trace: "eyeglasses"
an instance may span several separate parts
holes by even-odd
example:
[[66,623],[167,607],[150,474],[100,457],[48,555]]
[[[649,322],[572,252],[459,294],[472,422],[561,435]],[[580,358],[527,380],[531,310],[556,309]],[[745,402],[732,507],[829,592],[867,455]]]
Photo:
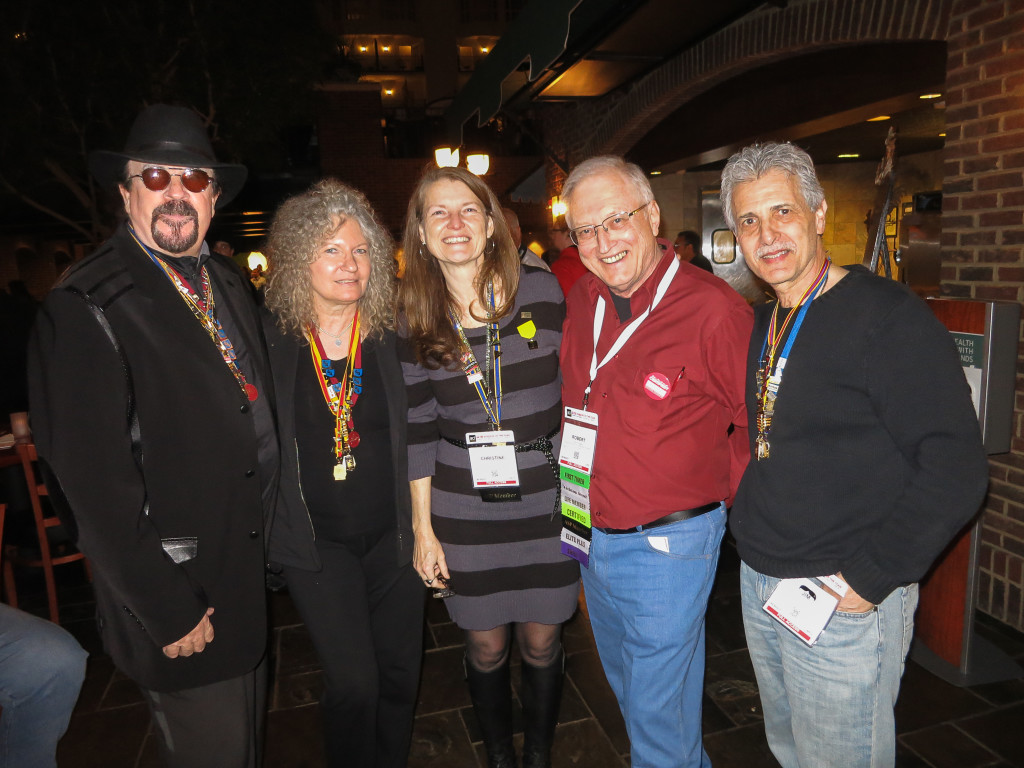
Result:
[[129,178],[141,178],[147,189],[157,192],[165,190],[170,184],[172,177],[176,176],[180,178],[182,186],[188,191],[194,193],[200,193],[206,190],[208,186],[217,181],[204,170],[193,168],[187,169],[179,173],[173,173],[163,168],[155,167],[146,167],[141,173],[129,176]]
[[632,211],[617,213],[605,218],[601,223],[581,226],[569,230],[569,236],[575,245],[580,246],[596,238],[598,228],[604,229],[606,233],[616,232],[625,229],[634,215],[649,205],[651,200]]

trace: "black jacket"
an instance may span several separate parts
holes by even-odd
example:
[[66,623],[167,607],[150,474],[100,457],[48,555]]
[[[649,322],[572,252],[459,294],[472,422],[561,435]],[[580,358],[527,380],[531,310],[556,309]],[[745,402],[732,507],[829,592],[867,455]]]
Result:
[[[265,311],[263,318],[278,405],[278,423],[281,451],[281,485],[269,545],[271,563],[313,571],[320,571],[321,565],[315,544],[315,536],[310,515],[302,497],[295,428],[295,377],[299,354],[309,355],[294,337],[284,335],[277,327],[273,316]],[[412,558],[411,503],[407,465],[407,404],[404,383],[396,351],[396,335],[387,331],[382,338],[376,341],[377,357],[387,402],[394,473],[394,496],[396,501],[397,544],[399,565],[409,564]]]
[[[250,404],[210,338],[169,281],[122,227],[105,245],[70,271],[43,302],[30,343],[29,376],[32,424],[48,487],[58,509],[70,510],[79,531],[79,546],[92,563],[101,638],[117,667],[146,688],[161,691],[182,690],[236,677],[253,669],[265,653],[266,637],[264,573],[264,496],[272,497],[277,478],[259,470],[256,420]],[[265,399],[270,397],[270,380],[257,310],[235,267],[216,255],[208,261],[218,307],[227,307],[239,328],[238,341],[249,352]],[[216,638],[203,651],[187,658],[167,659],[161,648],[182,638],[199,623],[209,605]],[[196,538],[196,557],[178,565],[166,554],[160,540],[177,537]]]

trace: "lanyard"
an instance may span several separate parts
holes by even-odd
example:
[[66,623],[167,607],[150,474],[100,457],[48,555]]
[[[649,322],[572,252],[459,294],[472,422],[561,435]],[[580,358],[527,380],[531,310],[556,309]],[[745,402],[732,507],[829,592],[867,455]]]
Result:
[[215,315],[215,306],[212,283],[205,265],[200,271],[201,293],[194,291],[175,270],[138,239],[133,229],[129,224],[128,231],[139,246],[161,270],[176,288],[180,296],[206,331],[220,352],[223,359],[249,401],[255,401],[259,395],[256,386],[248,382],[237,363],[237,356],[232,343]]
[[[813,283],[808,286],[800,300],[793,328],[779,357],[773,375],[765,382],[773,394],[777,394],[778,387],[781,382],[784,367],[808,309],[811,303],[826,283],[831,260],[827,258]],[[787,317],[779,333],[775,334],[779,304],[777,301],[762,348],[760,358],[764,363],[765,372],[770,370],[777,351],[778,345],[792,316],[792,311]],[[769,341],[774,335],[774,340],[770,344]],[[768,353],[767,360],[765,356],[766,349]]]
[[334,476],[336,480],[345,480],[348,471],[355,469],[355,460],[351,450],[359,445],[360,438],[354,427],[353,408],[363,390],[362,349],[360,331],[360,316],[358,308],[352,324],[346,368],[339,382],[331,360],[322,347],[313,326],[306,327],[312,360],[317,371],[317,377],[327,405],[335,419],[334,442],[335,465]]
[[672,262],[658,284],[652,303],[643,313],[634,319],[630,323],[619,335],[603,359],[598,364],[597,350],[604,319],[605,300],[603,296],[599,296],[596,304],[593,329],[594,347],[588,383],[584,391],[583,404],[583,410],[587,409],[591,388],[598,371],[616,355],[642,323],[660,303],[679,267],[679,260],[669,255],[664,258],[671,258]]
[[[500,430],[502,410],[502,384],[500,360],[501,353],[498,323],[494,317],[495,305],[493,282],[490,286],[490,309],[488,316],[485,359],[486,373],[492,376],[492,387],[488,388],[487,381],[472,350],[458,317],[450,307],[448,312],[451,324],[458,334],[463,346],[461,361],[468,382],[474,387],[482,404],[492,429]],[[492,348],[494,365],[491,367],[491,358]],[[494,393],[492,405],[490,391]]]
[[[758,461],[769,458],[771,447],[769,437],[773,422],[775,403],[781,383],[787,360],[810,305],[826,284],[831,261],[827,258],[814,281],[807,288],[801,298],[796,312],[790,311],[780,330],[776,333],[779,303],[776,303],[760,354],[756,376],[758,390],[756,424],[756,457]],[[795,313],[796,317],[795,321],[773,371],[772,366],[786,328]]]

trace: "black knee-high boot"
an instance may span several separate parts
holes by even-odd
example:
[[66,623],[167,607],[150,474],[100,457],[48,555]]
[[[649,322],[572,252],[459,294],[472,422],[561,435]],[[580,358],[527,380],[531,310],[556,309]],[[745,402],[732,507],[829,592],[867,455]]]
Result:
[[488,758],[488,768],[516,768],[515,754],[512,739],[512,700],[509,664],[507,658],[502,666],[490,672],[482,672],[476,669],[465,659],[464,664],[473,706],[479,723]]
[[524,720],[523,768],[551,768],[550,755],[559,709],[564,677],[564,652],[560,649],[556,660],[547,667],[534,667],[524,661],[522,665],[521,692]]

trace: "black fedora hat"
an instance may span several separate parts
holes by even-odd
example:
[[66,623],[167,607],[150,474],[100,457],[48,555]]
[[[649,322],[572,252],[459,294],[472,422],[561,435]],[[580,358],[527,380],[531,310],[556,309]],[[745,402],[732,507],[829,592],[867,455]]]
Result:
[[147,106],[137,117],[129,133],[123,152],[100,150],[89,153],[89,168],[95,178],[104,186],[111,189],[124,182],[125,164],[130,160],[163,165],[213,169],[220,192],[216,206],[221,207],[235,197],[243,186],[247,176],[247,169],[241,165],[218,162],[204,126],[198,115],[190,109],[162,104]]

